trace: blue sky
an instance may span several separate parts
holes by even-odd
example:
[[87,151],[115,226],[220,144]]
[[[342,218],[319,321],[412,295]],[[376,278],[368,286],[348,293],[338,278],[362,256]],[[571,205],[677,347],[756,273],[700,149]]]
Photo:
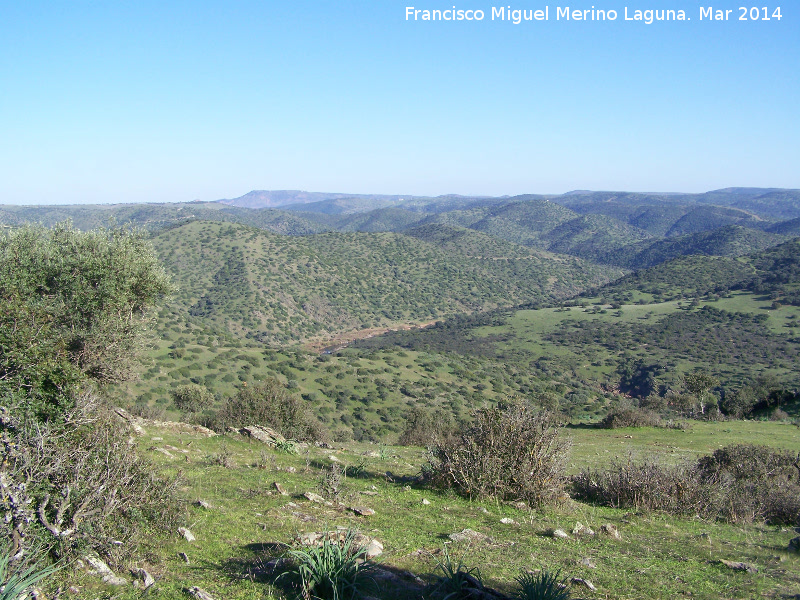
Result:
[[[692,21],[644,23],[624,20],[625,2],[521,3],[504,5],[526,10],[550,7],[550,21],[515,24],[490,20],[492,2],[398,2],[393,0],[173,2],[126,1],[0,2],[0,203],[60,203],[209,200],[236,197],[254,189],[302,189],[312,191],[430,195],[450,193],[491,195],[564,192],[575,189],[693,192],[731,186],[800,187],[800,5],[781,6],[781,21],[739,21],[738,2],[713,3],[714,8],[734,10],[728,22],[699,21],[701,1],[628,2],[628,9],[683,9]],[[406,22],[406,7],[445,9],[453,7],[487,12],[481,22]],[[617,21],[555,21],[555,7],[616,9]]]

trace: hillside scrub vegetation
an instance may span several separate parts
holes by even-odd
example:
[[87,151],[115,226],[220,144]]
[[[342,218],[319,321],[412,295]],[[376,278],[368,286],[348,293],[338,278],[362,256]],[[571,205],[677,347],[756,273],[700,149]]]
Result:
[[694,461],[671,465],[654,458],[615,460],[608,468],[599,470],[586,469],[572,478],[572,489],[577,499],[606,506],[664,512],[675,515],[694,515],[733,522],[764,522],[775,525],[800,526],[800,454],[749,444],[737,444],[719,449]]
[[478,498],[493,497],[502,500],[520,500],[536,505],[554,502],[563,494],[570,443],[560,435],[560,430],[552,414],[535,410],[522,403],[509,403],[475,411],[471,426],[462,434],[434,445],[425,472],[426,479],[434,487],[454,490],[463,496]]
[[226,401],[216,415],[212,424],[219,430],[223,431],[229,427],[239,428],[253,425],[268,426],[275,429],[287,438],[309,441],[325,440],[327,435],[324,429],[306,409],[303,403],[287,391],[279,381],[273,378],[268,379],[251,386],[242,386],[237,393]]
[[174,499],[175,483],[161,480],[127,440],[123,426],[113,418],[98,392],[104,384],[129,378],[147,338],[151,308],[171,290],[171,284],[144,237],[135,231],[114,228],[81,233],[66,223],[50,229],[28,225],[0,237],[0,489],[5,514],[0,529],[8,541],[13,563],[34,559],[35,549],[49,549],[55,556],[93,550],[115,561],[135,547],[137,538],[154,528],[172,526],[180,514]]

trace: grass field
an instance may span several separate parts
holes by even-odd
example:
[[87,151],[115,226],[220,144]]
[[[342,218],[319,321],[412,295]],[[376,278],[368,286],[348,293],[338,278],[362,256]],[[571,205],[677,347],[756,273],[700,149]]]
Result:
[[[292,597],[293,591],[263,571],[267,559],[280,554],[298,533],[354,526],[386,546],[379,562],[387,568],[407,570],[430,583],[443,547],[470,566],[479,566],[486,584],[509,592],[514,578],[524,569],[561,569],[564,575],[590,580],[597,592],[576,586],[573,597],[615,599],[676,598],[788,598],[800,593],[800,557],[785,550],[790,539],[798,535],[789,529],[758,524],[744,526],[595,507],[571,501],[552,510],[522,510],[502,503],[470,501],[402,481],[403,476],[416,475],[425,458],[423,449],[356,444],[336,445],[334,449],[308,448],[296,455],[269,449],[236,436],[201,437],[150,428],[138,444],[165,473],[182,475],[188,527],[198,539],[190,543],[176,535],[164,540],[155,537],[136,566],[148,568],[158,582],[150,592],[107,588],[91,576],[75,575],[69,583],[78,587],[77,597],[126,600],[143,597],[161,599],[187,597],[186,588],[197,585],[218,599],[233,600]],[[669,460],[705,453],[732,442],[755,442],[800,451],[800,430],[785,422],[695,423],[687,431],[643,428],[610,431],[570,427],[563,432],[573,439],[572,469],[606,463],[616,455],[656,452]],[[351,468],[341,492],[342,507],[328,507],[308,501],[302,494],[317,491],[322,477],[335,460]],[[620,541],[601,535],[559,541],[545,534],[554,527],[570,532],[579,521],[597,531],[604,522],[614,524],[622,534]],[[418,593],[394,582],[383,586],[373,594],[386,599],[418,597]],[[447,535],[468,528],[485,534],[491,539],[471,544],[451,542]],[[723,560],[748,562],[758,567],[758,573],[733,571],[719,563]],[[373,517],[357,517],[347,506],[368,506],[377,511]],[[280,496],[272,483],[280,482],[290,495]],[[228,468],[218,465],[222,453],[234,464]],[[200,498],[211,505],[209,510],[193,505]],[[500,524],[500,518],[513,518],[514,524]],[[171,459],[155,449],[168,449]],[[188,564],[178,556],[185,552]]]

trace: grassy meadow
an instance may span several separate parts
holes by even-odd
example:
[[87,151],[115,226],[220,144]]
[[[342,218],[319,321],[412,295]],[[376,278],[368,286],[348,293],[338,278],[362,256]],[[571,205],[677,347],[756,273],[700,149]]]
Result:
[[[800,556],[785,550],[794,530],[760,524],[738,525],[597,507],[572,501],[544,510],[520,509],[505,503],[470,501],[448,493],[439,493],[402,478],[417,475],[425,459],[424,449],[351,443],[330,448],[305,447],[292,455],[231,434],[209,438],[150,427],[137,442],[163,473],[181,476],[187,526],[198,539],[190,543],[179,537],[157,538],[142,552],[143,559],[130,567],[145,567],[158,581],[149,592],[107,588],[92,576],[72,575],[68,578],[80,598],[131,600],[142,597],[164,599],[186,597],[187,588],[198,585],[217,599],[234,600],[293,597],[294,592],[286,579],[276,581],[267,568],[268,559],[282,554],[297,534],[352,526],[384,543],[380,564],[401,574],[400,580],[382,581],[375,594],[382,598],[418,598],[420,588],[409,585],[409,572],[431,583],[444,549],[468,566],[479,567],[485,584],[509,593],[515,577],[527,569],[561,569],[564,576],[586,579],[596,587],[595,592],[574,584],[573,597],[607,599],[690,598],[788,598],[800,593]],[[561,433],[573,439],[571,470],[600,465],[627,454],[657,453],[669,460],[695,456],[731,443],[751,442],[800,451],[800,429],[787,423],[743,421],[730,423],[694,423],[686,430],[635,428],[610,431],[570,426]],[[325,506],[308,501],[302,494],[319,491],[320,483],[335,461],[348,468],[338,496],[342,506]],[[617,527],[622,539],[600,535],[560,540],[547,535],[554,527],[570,533],[578,521],[597,531],[607,522]],[[448,535],[466,529],[485,534],[489,539],[471,543],[450,541]],[[734,571],[719,563],[722,559],[756,565],[758,573]],[[364,518],[347,509],[354,506],[372,507],[376,514]],[[272,484],[280,483],[289,495],[281,496]],[[209,510],[195,505],[197,499],[209,503]],[[185,552],[188,564],[178,555]]]

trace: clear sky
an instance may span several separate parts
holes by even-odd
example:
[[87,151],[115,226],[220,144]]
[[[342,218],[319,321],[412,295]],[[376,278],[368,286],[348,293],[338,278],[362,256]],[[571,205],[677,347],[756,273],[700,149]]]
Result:
[[[731,9],[728,21],[699,20],[706,2],[661,0],[627,2],[629,17],[638,9],[683,9],[690,21],[645,22],[624,20],[625,1],[503,4],[479,1],[457,2],[370,0],[87,1],[0,1],[0,204],[211,200],[236,197],[254,189],[301,189],[311,191],[432,195],[448,193],[491,195],[564,192],[575,189],[695,192],[730,186],[800,187],[800,1],[769,5],[769,17],[780,6],[782,19],[739,21],[741,1],[712,3],[714,9]],[[406,21],[407,8],[484,10],[483,21]],[[531,10],[549,8],[549,22],[491,20],[492,6]],[[555,20],[558,7],[617,10],[617,21]]]

